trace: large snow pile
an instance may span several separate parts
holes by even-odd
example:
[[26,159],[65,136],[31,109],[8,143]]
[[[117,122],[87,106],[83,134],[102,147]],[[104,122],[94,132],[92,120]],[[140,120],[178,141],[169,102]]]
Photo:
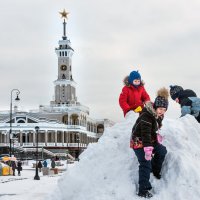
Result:
[[[135,154],[129,147],[129,143],[132,126],[137,118],[137,115],[132,112],[129,112],[124,120],[120,123],[115,124],[113,127],[106,129],[104,135],[102,136],[97,144],[90,144],[87,150],[82,153],[80,162],[78,163],[61,178],[58,183],[58,188],[50,195],[52,199],[57,200],[127,200],[141,199],[136,195],[138,188],[138,163]],[[153,200],[177,200],[186,199],[199,200],[200,198],[200,125],[192,116],[189,115],[175,120],[165,119],[162,128],[161,133],[164,137],[164,141],[163,144],[167,147],[168,153],[164,162],[162,172],[162,180],[157,180],[152,174],[150,180],[153,187],[152,193],[154,194]]]

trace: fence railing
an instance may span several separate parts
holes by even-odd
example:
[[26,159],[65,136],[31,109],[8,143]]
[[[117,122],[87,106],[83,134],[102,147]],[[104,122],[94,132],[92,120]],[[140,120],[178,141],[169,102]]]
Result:
[[[56,143],[58,144],[54,143],[47,143],[47,146],[46,143],[38,143],[38,147],[87,147],[87,144],[81,143]],[[36,142],[35,145],[32,143],[22,143],[22,145],[19,144],[21,143],[16,143],[18,144],[14,144],[14,147],[18,147],[16,148],[23,147],[33,147],[35,148],[36,146]],[[0,147],[7,147],[5,146],[9,147],[10,144],[8,143],[0,143]],[[13,144],[12,145],[13,147]]]

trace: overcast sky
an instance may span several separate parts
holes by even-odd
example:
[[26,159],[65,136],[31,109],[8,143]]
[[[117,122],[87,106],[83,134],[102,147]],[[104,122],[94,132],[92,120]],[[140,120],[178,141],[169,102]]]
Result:
[[[21,92],[20,108],[26,110],[37,108],[41,104],[47,106],[52,99],[54,94],[53,81],[57,79],[57,57],[54,50],[58,45],[58,41],[62,36],[62,20],[58,12],[65,8],[69,13],[67,27],[67,35],[70,40],[75,51],[73,58],[72,70],[74,79],[77,83],[77,93],[78,101],[90,108],[91,117],[98,118],[107,118],[116,121],[123,120],[123,114],[118,104],[118,98],[123,86],[122,79],[133,70],[139,70],[145,83],[146,89],[150,95],[152,100],[154,100],[156,92],[160,87],[177,84],[185,88],[191,88],[200,96],[199,78],[200,74],[200,0],[170,0],[166,1],[158,0],[103,0],[99,1],[89,0],[16,0],[1,1],[0,12],[0,89],[1,93],[0,104],[0,110],[9,110],[10,98],[10,91],[14,88],[18,88]],[[171,100],[167,116],[173,118],[178,117],[180,110],[178,105]]]

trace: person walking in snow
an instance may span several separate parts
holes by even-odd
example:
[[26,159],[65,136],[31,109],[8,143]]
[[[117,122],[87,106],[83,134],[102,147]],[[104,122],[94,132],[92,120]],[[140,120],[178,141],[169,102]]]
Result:
[[44,168],[48,167],[46,166],[48,165],[46,160],[44,160],[43,163]]
[[22,162],[20,160],[17,162],[17,166],[18,176],[21,176],[22,166]]
[[143,107],[145,103],[150,101],[150,98],[144,87],[144,83],[141,80],[141,76],[139,72],[137,71],[132,71],[129,75],[124,78],[124,82],[123,80],[125,86],[122,89],[122,91],[119,97],[119,103],[121,108],[122,108],[124,115],[131,110],[132,110],[135,112],[141,112]]
[[187,115],[185,114],[190,114],[194,116],[199,123],[200,123],[200,98],[198,98],[196,94],[193,90],[189,89],[185,89],[185,91],[181,86],[175,85],[174,86],[170,86],[170,95],[173,100],[180,104],[181,108],[181,117]]
[[152,188],[150,181],[149,182],[150,176],[151,171],[157,179],[161,179],[161,170],[164,159],[167,152],[166,147],[161,144],[162,140],[162,136],[158,132],[162,125],[162,121],[164,117],[164,113],[167,111],[168,105],[168,98],[169,94],[167,88],[162,88],[157,92],[157,96],[155,99],[154,103],[148,103],[142,111],[140,115],[133,126],[130,144],[130,146],[134,151],[139,163],[139,191],[138,196],[147,198],[151,198],[153,195],[149,192]]
[[38,165],[39,172],[41,172],[42,166],[41,160],[40,162],[39,160]]
[[11,162],[12,172],[13,170],[13,176],[15,176],[15,169],[17,168],[16,163],[14,160],[9,161]]
[[55,163],[55,159],[53,157],[51,160],[51,167],[54,168],[55,168],[56,164]]

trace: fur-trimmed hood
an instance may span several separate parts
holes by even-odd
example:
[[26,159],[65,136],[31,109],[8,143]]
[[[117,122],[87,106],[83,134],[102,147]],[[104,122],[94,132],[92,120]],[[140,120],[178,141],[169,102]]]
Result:
[[[123,80],[124,85],[130,87],[131,85],[128,81],[129,76],[126,76]],[[139,85],[144,86],[144,82],[145,81],[141,80],[141,84]]]
[[154,108],[153,107],[153,103],[151,102],[149,102],[145,104],[145,106],[146,110],[156,118],[157,118],[157,116]]

